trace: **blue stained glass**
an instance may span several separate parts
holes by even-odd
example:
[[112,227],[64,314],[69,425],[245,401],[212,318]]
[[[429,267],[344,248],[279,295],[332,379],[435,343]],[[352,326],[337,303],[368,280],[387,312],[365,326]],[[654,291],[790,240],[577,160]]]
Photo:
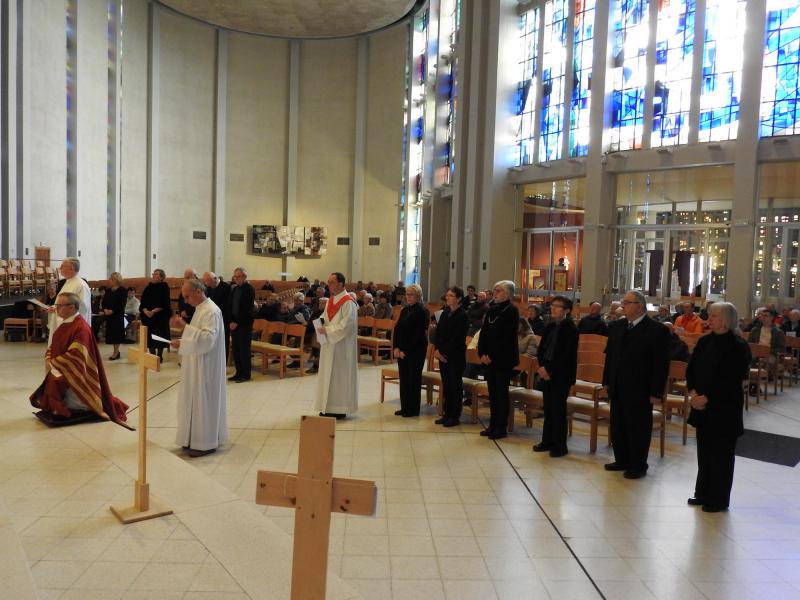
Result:
[[662,0],[659,5],[657,23],[655,81],[653,104],[654,123],[651,145],[655,147],[688,143],[689,129],[688,125],[691,100],[691,92],[693,68],[693,52],[695,21],[695,0]]
[[791,135],[800,133],[800,7],[796,0],[767,0],[766,32],[762,79],[760,136]]
[[738,132],[739,111],[741,91],[741,74],[743,59],[743,41],[746,22],[746,0],[707,0],[706,8],[700,105],[699,142],[706,142],[735,139]]
[[519,25],[518,67],[519,79],[513,100],[515,113],[518,117],[514,162],[518,165],[530,164],[533,160],[534,146],[534,113],[536,101],[536,92],[539,24],[539,8],[535,7],[520,16]]
[[641,148],[644,121],[645,89],[647,74],[646,56],[649,39],[649,0],[616,0],[613,5],[614,13],[612,36],[612,66],[610,71],[611,121],[608,134],[609,148],[613,151]]
[[589,120],[590,113],[592,68],[594,37],[595,0],[576,0],[575,7],[573,51],[573,85],[570,112],[570,156],[584,156],[588,154],[590,125]]
[[544,40],[542,55],[542,94],[541,127],[539,154],[540,161],[561,159],[565,94],[566,48],[568,18],[567,20],[568,6],[566,0],[552,0],[545,3]]

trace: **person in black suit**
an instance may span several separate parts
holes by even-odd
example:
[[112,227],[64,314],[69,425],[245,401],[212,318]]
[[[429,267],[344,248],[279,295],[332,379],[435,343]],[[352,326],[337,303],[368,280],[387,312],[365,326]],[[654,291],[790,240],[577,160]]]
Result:
[[142,324],[148,327],[148,348],[151,353],[156,353],[161,361],[163,361],[163,348],[168,347],[166,343],[157,341],[151,338],[154,334],[165,339],[170,340],[170,331],[169,320],[172,314],[169,286],[166,282],[165,272],[158,268],[153,271],[151,281],[144,289],[142,293],[140,307],[140,317]]
[[781,330],[785,333],[794,333],[796,337],[800,337],[800,310],[796,309],[791,309],[788,314],[787,317],[782,320],[781,325]]
[[415,284],[407,286],[405,292],[407,304],[401,311],[392,336],[393,346],[393,355],[398,361],[401,408],[394,414],[403,417],[419,417],[421,400],[421,375],[427,348],[428,312],[422,304],[423,299],[421,288]]
[[434,343],[436,357],[439,362],[442,380],[442,386],[444,393],[444,407],[443,416],[434,422],[448,428],[459,425],[462,408],[463,392],[463,383],[462,379],[466,363],[466,337],[469,324],[466,312],[463,307],[463,290],[456,286],[449,288],[445,295],[446,306],[442,313],[437,325]]
[[538,374],[542,386],[544,405],[544,419],[542,440],[532,448],[536,452],[549,451],[551,457],[560,457],[567,454],[567,398],[570,390],[576,379],[579,332],[571,316],[573,304],[569,298],[559,295],[551,301],[551,320],[545,329],[540,342],[537,353],[539,365]]
[[490,405],[490,426],[479,433],[493,440],[506,437],[509,408],[509,385],[513,370],[519,364],[519,349],[517,341],[517,331],[519,323],[519,313],[517,308],[511,301],[515,291],[514,282],[506,280],[495,283],[494,294],[489,310],[485,314],[477,348],[480,361],[485,367],[485,374],[488,386]]
[[591,334],[607,336],[607,325],[602,316],[602,305],[598,302],[593,302],[589,304],[590,312],[580,320],[577,327],[580,334]]
[[623,298],[622,307],[625,318],[609,324],[609,339],[605,350],[606,356],[603,381],[608,390],[611,409],[610,433],[612,438],[615,461],[604,466],[607,471],[623,471],[626,479],[637,479],[645,476],[648,467],[647,460],[652,432],[652,404],[663,396],[669,365],[670,334],[666,327],[646,315],[646,299],[640,291],[629,291]]
[[231,286],[213,272],[205,272],[201,278],[206,286],[208,293],[208,298],[212,300],[222,312],[223,320],[226,363],[229,355],[230,345],[230,300]]
[[231,331],[233,356],[236,371],[233,376],[229,377],[229,381],[240,383],[251,379],[251,348],[254,304],[255,292],[252,286],[247,281],[247,273],[244,268],[240,267],[234,269],[233,280],[235,284],[230,293],[230,307],[231,319],[229,327]]
[[743,406],[742,383],[748,376],[751,357],[749,346],[737,333],[738,315],[734,305],[726,302],[716,302],[710,307],[708,323],[712,334],[701,337],[698,341],[688,365],[686,374],[692,408],[688,422],[696,428],[698,467],[694,497],[688,499],[688,505],[701,505],[704,512],[718,512],[728,508],[733,480],[736,440],[744,433],[742,413]]

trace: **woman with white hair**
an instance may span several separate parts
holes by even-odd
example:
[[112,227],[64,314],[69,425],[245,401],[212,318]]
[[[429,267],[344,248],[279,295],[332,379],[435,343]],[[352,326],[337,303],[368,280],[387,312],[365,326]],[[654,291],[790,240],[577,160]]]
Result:
[[709,309],[709,326],[712,334],[701,337],[698,341],[688,365],[686,376],[692,410],[688,422],[696,428],[698,463],[698,469],[694,497],[688,499],[688,505],[701,505],[704,512],[719,512],[728,508],[733,480],[736,441],[743,433],[743,406],[742,381],[748,377],[751,354],[748,344],[738,334],[738,314],[733,304],[725,302],[715,302]]
[[478,352],[480,362],[484,365],[490,400],[490,425],[479,434],[493,440],[506,437],[509,408],[509,385],[514,369],[519,364],[519,349],[517,341],[517,332],[519,320],[519,311],[511,301],[516,287],[512,281],[498,281],[494,287],[493,299],[483,321],[478,343]]
[[407,304],[401,311],[392,336],[393,348],[393,355],[398,361],[398,367],[401,407],[394,415],[405,417],[419,417],[421,401],[421,374],[425,359],[428,341],[427,336],[429,318],[428,313],[422,303],[423,299],[421,287],[413,283],[407,287],[405,292]]

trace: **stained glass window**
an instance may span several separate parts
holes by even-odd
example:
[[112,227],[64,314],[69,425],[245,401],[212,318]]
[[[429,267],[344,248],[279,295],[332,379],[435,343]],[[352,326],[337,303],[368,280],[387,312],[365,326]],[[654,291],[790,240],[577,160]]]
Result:
[[552,0],[545,3],[544,40],[542,55],[542,95],[541,128],[539,155],[539,161],[555,160],[561,158],[562,139],[564,127],[563,121],[564,117],[567,28],[568,5],[566,0]]
[[573,86],[571,100],[570,125],[570,156],[584,156],[588,154],[592,67],[594,39],[595,0],[575,0],[574,36],[573,45]]
[[658,11],[657,22],[655,80],[653,103],[654,125],[651,145],[655,147],[688,143],[689,129],[688,125],[690,108],[693,66],[693,52],[695,21],[695,0],[661,0]]
[[611,97],[611,121],[608,136],[610,150],[627,150],[641,147],[644,122],[645,102],[645,88],[647,76],[646,56],[649,38],[649,0],[615,0],[613,5],[614,13],[612,36],[612,66],[610,71]]
[[767,0],[766,37],[762,81],[761,110],[761,124],[760,131],[762,136],[789,135],[800,133],[800,82],[798,78],[800,67],[800,6],[796,0]]
[[743,59],[744,32],[746,25],[746,0],[707,0],[706,7],[700,109],[699,142],[707,142],[733,139],[737,138],[741,87],[741,74]]
[[519,21],[519,60],[518,65],[520,76],[515,96],[515,111],[518,116],[516,143],[514,162],[518,165],[532,164],[534,156],[534,115],[536,99],[539,19],[539,8],[534,8],[521,15]]

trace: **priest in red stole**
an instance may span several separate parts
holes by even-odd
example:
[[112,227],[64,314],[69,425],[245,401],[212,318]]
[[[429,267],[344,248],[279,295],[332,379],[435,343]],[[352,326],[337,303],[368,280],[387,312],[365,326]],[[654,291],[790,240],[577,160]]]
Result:
[[121,422],[126,420],[127,405],[112,394],[106,376],[99,351],[90,326],[79,313],[80,299],[76,294],[62,293],[57,296],[55,304],[56,312],[62,321],[55,331],[45,357],[47,374],[43,382],[30,398],[31,404],[59,420],[68,419],[89,413],[94,413],[103,419]]

